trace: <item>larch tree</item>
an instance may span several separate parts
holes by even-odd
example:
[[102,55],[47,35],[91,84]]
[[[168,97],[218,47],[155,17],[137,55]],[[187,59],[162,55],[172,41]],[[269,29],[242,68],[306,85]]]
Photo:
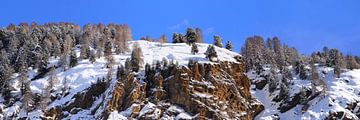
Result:
[[141,67],[143,63],[142,55],[142,51],[138,43],[135,43],[133,46],[133,50],[131,56],[131,65],[132,69],[134,72],[138,72]]
[[166,43],[167,41],[166,35],[164,34],[162,35],[161,35],[159,39],[158,38],[157,42],[162,43]]
[[88,59],[90,55],[90,47],[89,49],[90,43],[89,45],[91,37],[91,33],[87,32],[83,33],[82,35],[80,43],[81,44],[80,53],[80,58],[83,59]]
[[199,28],[195,28],[196,38],[196,43],[202,43],[203,41],[203,34],[201,29]]
[[223,47],[222,40],[220,36],[216,35],[214,37],[214,41],[213,45],[214,45],[221,48]]
[[30,83],[28,81],[25,85],[25,89],[24,93],[25,92],[23,96],[22,97],[21,102],[22,100],[22,106],[23,110],[27,113],[26,114],[31,111],[34,103],[33,98],[32,92],[30,87]]

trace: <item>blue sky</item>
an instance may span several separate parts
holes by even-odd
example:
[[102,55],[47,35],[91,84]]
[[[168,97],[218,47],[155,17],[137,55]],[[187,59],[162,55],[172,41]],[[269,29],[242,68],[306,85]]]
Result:
[[30,0],[2,0],[0,8],[1,12],[0,19],[0,26],[4,27],[11,23],[17,24],[21,22],[30,22],[35,21],[41,24],[47,22],[58,22],[63,21],[72,22],[81,25],[88,23],[127,23],[132,28],[134,40],[146,35],[157,38],[162,34],[167,34],[169,40],[173,32],[184,32],[187,27],[200,27],[204,31],[205,41],[211,43],[213,35],[217,34],[223,37],[224,43],[228,40],[231,40],[237,52],[243,44],[246,37],[256,35],[262,35],[264,38],[269,37],[278,36],[282,42],[295,47],[302,53],[308,54],[313,51],[317,50],[321,50],[323,46],[338,48],[346,54],[360,55],[360,22],[360,0],[255,0],[160,0]]

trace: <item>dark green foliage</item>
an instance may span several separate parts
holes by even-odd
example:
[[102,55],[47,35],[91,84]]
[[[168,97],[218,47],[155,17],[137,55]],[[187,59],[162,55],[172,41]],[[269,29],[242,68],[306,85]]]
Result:
[[70,65],[68,66],[72,67],[76,66],[78,63],[77,57],[75,52],[73,51],[71,51],[70,56]]
[[210,47],[209,45],[205,53],[207,59],[208,59],[213,62],[217,62],[218,60],[217,51],[216,53],[215,47],[211,45]]
[[198,47],[196,43],[193,43],[191,47],[191,53],[194,55],[198,53],[199,51]]
[[232,45],[230,41],[227,41],[226,48],[227,49],[231,51],[232,51]]
[[186,34],[187,44],[192,44],[196,42],[196,35],[195,31],[191,28],[187,28]]

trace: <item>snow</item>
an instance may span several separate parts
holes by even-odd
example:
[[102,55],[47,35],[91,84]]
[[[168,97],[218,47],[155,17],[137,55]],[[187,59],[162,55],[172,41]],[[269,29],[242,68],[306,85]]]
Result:
[[118,111],[114,111],[110,113],[108,120],[126,120],[128,119],[124,116],[118,113]]
[[[303,114],[301,109],[304,105],[298,105],[292,109],[284,113],[280,113],[277,109],[279,107],[279,103],[272,102],[272,98],[276,96],[271,94],[268,91],[267,85],[263,90],[251,90],[252,95],[260,101],[265,106],[265,110],[258,115],[255,119],[260,120],[269,120],[273,119],[277,114],[280,119],[289,119],[316,120],[320,120],[324,119],[328,115],[329,111],[343,111],[347,114],[354,116],[356,118],[349,110],[345,109],[348,103],[356,101],[360,101],[360,96],[358,95],[360,91],[360,70],[349,70],[342,74],[340,78],[334,78],[333,72],[333,68],[324,67],[320,67],[319,70],[320,79],[324,80],[327,89],[321,88],[315,88],[318,89],[322,89],[326,90],[325,93],[320,95],[314,99],[309,102],[310,105],[307,111]],[[294,84],[290,86],[290,94],[293,95],[299,92],[301,87],[311,87],[311,80],[299,80],[297,75],[292,81]],[[254,79],[257,77],[252,74],[247,74]],[[323,74],[322,70],[323,71],[328,74]],[[328,106],[331,104],[333,106]]]

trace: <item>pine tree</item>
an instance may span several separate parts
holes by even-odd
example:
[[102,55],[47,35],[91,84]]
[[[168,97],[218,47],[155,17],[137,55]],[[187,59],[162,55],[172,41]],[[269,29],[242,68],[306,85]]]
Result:
[[110,56],[112,53],[112,45],[110,41],[107,41],[105,44],[105,48],[104,55],[106,56]]
[[177,33],[173,33],[172,40],[173,40],[172,43],[180,43],[179,34]]
[[4,86],[10,86],[8,85],[10,80],[11,80],[11,77],[14,71],[10,65],[10,63],[8,57],[8,56],[5,50],[3,50],[5,49],[1,50],[0,57],[1,55],[2,59],[0,59],[0,83],[1,89],[3,93],[5,91],[7,87]]
[[199,51],[198,47],[196,43],[193,43],[191,49],[191,53],[194,55],[198,53]]
[[124,66],[122,65],[120,66],[118,66],[117,69],[116,77],[117,79],[121,79],[122,78],[126,75]]
[[132,69],[134,72],[138,72],[140,68],[143,63],[142,55],[142,51],[139,45],[137,44],[139,43],[135,43],[133,47],[133,50],[131,56],[131,62],[130,60]]
[[77,57],[75,52],[73,51],[71,51],[70,58],[70,65],[68,66],[73,67],[75,67],[78,63]]
[[127,58],[125,61],[125,70],[127,74],[132,68],[131,67],[131,58]]
[[227,41],[226,48],[227,49],[231,51],[232,51],[232,45],[230,41]]
[[221,48],[223,47],[222,40],[220,37],[221,36],[215,35],[214,38],[214,44],[212,45],[214,45]]
[[302,62],[300,62],[299,67],[299,76],[301,80],[306,80],[308,78],[307,73],[306,66],[305,68],[305,64],[302,60]]
[[215,47],[211,45],[210,47],[209,45],[205,53],[207,59],[208,59],[213,62],[217,62],[218,60],[217,51],[216,53]]
[[196,39],[196,34],[194,30],[192,29],[194,28],[187,28],[186,34],[186,38],[187,42],[186,43],[190,45],[190,44],[195,43],[197,38]]

